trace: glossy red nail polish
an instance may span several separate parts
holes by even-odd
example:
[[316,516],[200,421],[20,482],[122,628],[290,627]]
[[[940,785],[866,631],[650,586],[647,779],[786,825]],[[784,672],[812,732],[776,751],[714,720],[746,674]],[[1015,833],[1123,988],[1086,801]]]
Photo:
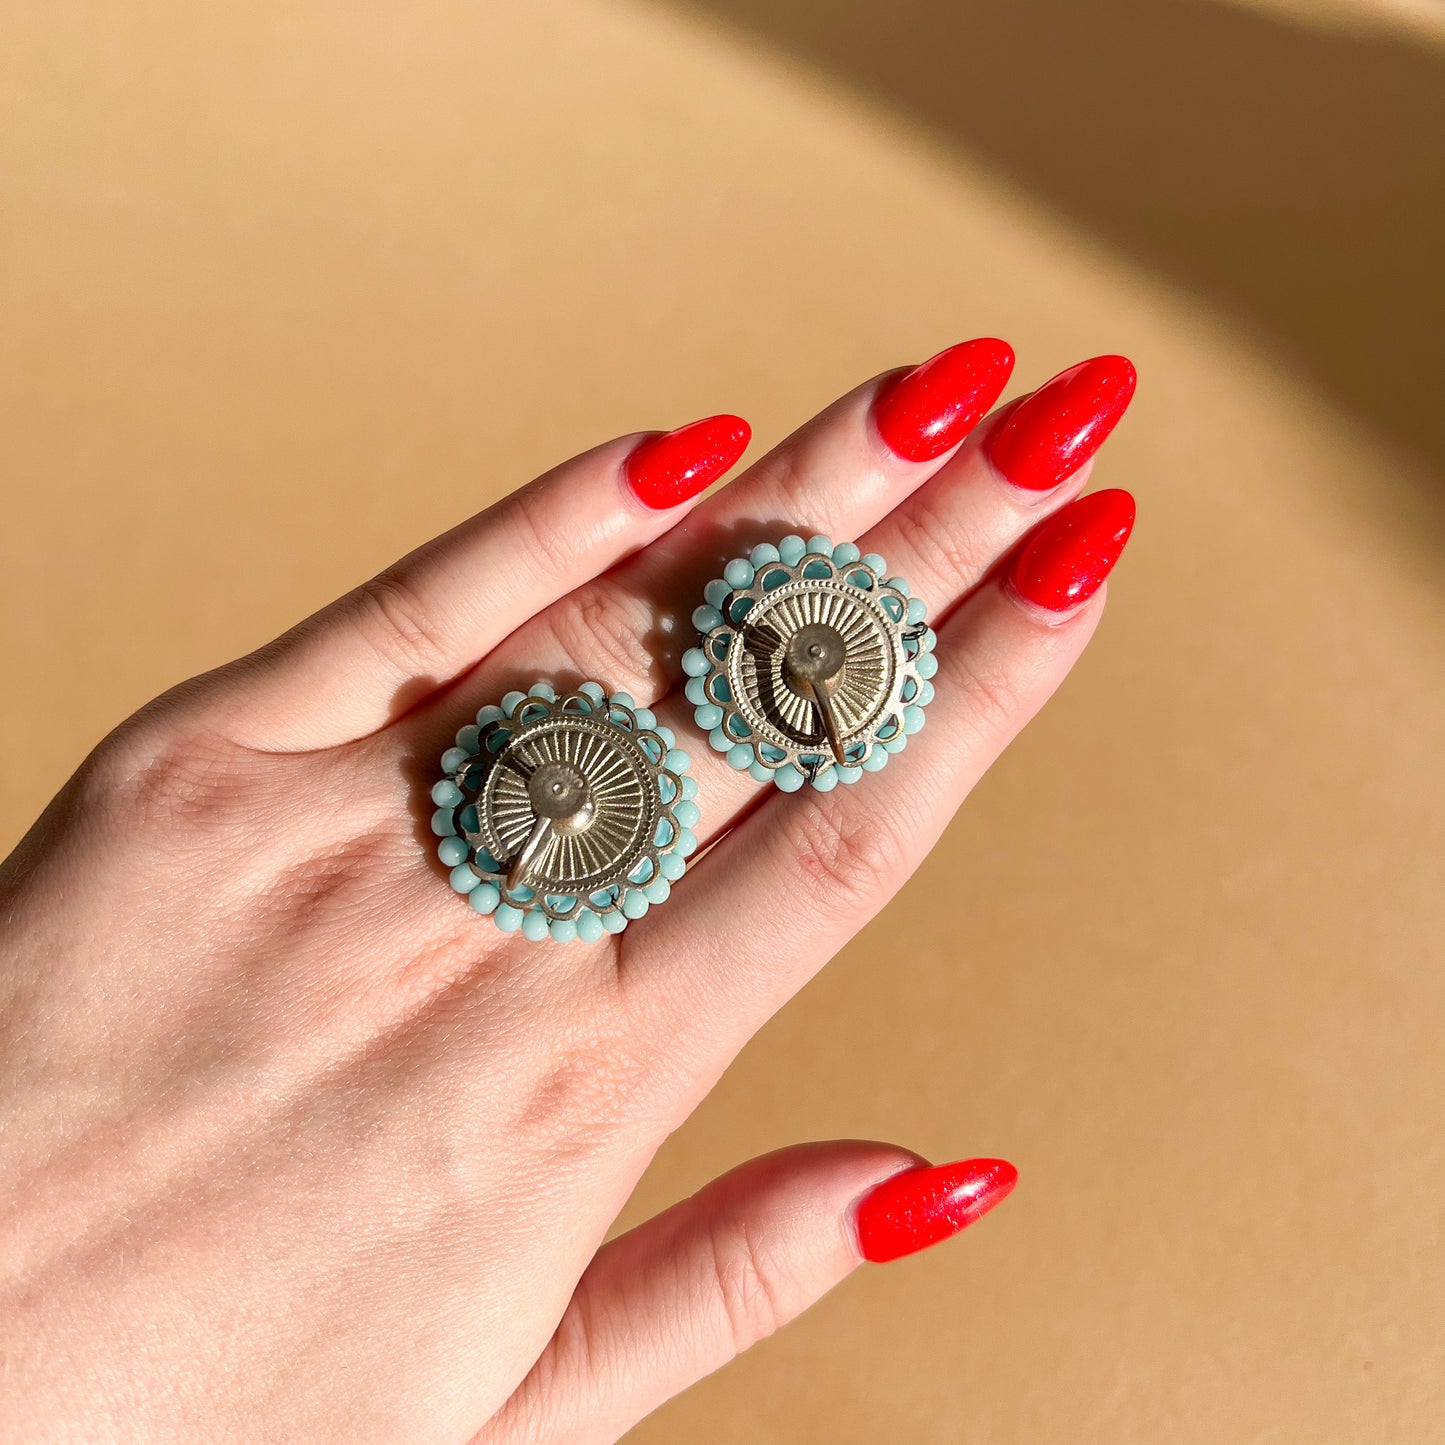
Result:
[[1008,380],[1014,365],[1014,351],[1005,341],[982,337],[953,346],[890,383],[876,402],[875,425],[892,452],[909,461],[931,461],[959,443],[993,405]]
[[1017,1170],[1005,1160],[975,1159],[955,1163],[909,1169],[883,1182],[858,1204],[856,1220],[859,1245],[865,1260],[883,1262],[906,1256],[953,1236],[986,1213],[1009,1194],[1017,1181]]
[[1115,565],[1130,535],[1135,517],[1135,501],[1129,492],[1115,489],[1089,494],[1075,500],[1044,522],[1028,539],[1016,557],[1009,574],[1012,585],[1021,597],[1046,609],[1063,612],[1077,606],[1093,595]]
[[1027,490],[1048,490],[1064,481],[1098,451],[1127,409],[1136,387],[1136,368],[1123,356],[1101,356],[1082,363],[1058,375],[1020,403],[988,441],[989,456],[998,471],[1014,485]]
[[738,461],[751,439],[750,425],[741,417],[723,414],[699,420],[678,429],[643,441],[626,460],[626,476],[633,491],[646,506],[658,510],[675,507],[697,495]]

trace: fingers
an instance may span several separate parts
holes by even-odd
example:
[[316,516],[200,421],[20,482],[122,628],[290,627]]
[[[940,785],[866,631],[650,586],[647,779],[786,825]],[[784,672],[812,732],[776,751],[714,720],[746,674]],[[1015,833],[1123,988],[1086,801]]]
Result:
[[597,1445],[613,1441],[648,1412],[800,1314],[866,1259],[894,1259],[959,1232],[1007,1195],[1016,1177],[1011,1165],[993,1159],[932,1168],[901,1149],[883,1144],[837,1142],[798,1146],[757,1159],[723,1176],[692,1197],[604,1247],[586,1272],[551,1345],[505,1410],[482,1433],[476,1445],[546,1441],[550,1445]]
[[622,438],[575,458],[414,552],[264,649],[214,677],[216,698],[228,715],[226,729],[236,742],[269,750],[308,751],[370,734],[469,667],[533,615],[678,523],[691,501],[739,458],[751,434],[742,418],[719,415],[661,436]]

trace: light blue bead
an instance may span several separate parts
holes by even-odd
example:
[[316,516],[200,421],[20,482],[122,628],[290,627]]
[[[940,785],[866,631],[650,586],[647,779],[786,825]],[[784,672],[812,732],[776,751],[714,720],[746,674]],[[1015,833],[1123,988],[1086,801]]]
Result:
[[673,805],[673,815],[679,827],[694,828],[700,820],[700,809],[694,801],[680,800]]
[[707,680],[701,676],[688,676],[684,689],[686,698],[695,705],[700,706],[708,702],[705,689]]
[[730,747],[726,755],[726,760],[730,767],[738,771],[746,771],[756,757],[750,744],[739,742]]
[[625,928],[627,924],[627,918],[619,911],[614,909],[604,913],[600,917],[605,931],[612,934],[620,934]]
[[886,570],[886,562],[881,556],[875,553],[863,554],[860,560],[862,564],[870,568],[881,577]]
[[460,788],[450,779],[442,779],[434,785],[431,791],[431,799],[439,807],[455,807],[463,801],[463,794]]
[[736,558],[728,562],[724,569],[723,579],[732,589],[741,590],[752,586],[755,576],[755,569],[750,561],[744,558]]
[[454,773],[464,766],[468,762],[470,755],[465,750],[458,747],[450,747],[442,754],[440,762],[442,771],[448,773]]
[[465,840],[455,836],[448,836],[440,841],[437,851],[440,861],[450,869],[467,860],[469,849]]
[[917,625],[925,620],[927,613],[927,607],[922,599],[914,597],[909,599],[906,611],[907,622],[911,625]]
[[490,704],[481,708],[476,715],[478,728],[484,728],[502,719],[505,715],[499,705]]
[[647,731],[655,729],[657,722],[656,715],[651,709],[643,708],[638,708],[635,712],[636,723],[639,731]]
[[577,935],[584,943],[592,943],[598,941],[603,935],[605,931],[602,921],[595,912],[584,910],[578,914],[576,922]]
[[698,846],[698,839],[690,829],[682,828],[679,832],[673,851],[684,858],[691,856],[696,850]]
[[816,534],[807,541],[807,554],[830,557],[833,549],[833,544],[831,539],[821,534]]
[[703,677],[710,669],[710,664],[707,657],[700,648],[694,647],[687,649],[682,656],[681,663],[684,673],[691,677]]
[[835,772],[839,783],[850,785],[857,782],[862,776],[863,769],[858,766],[846,765],[848,766],[835,766]]
[[502,871],[500,864],[484,847],[477,846],[475,862],[479,871],[483,873],[498,873]]
[[706,603],[716,609],[721,609],[731,590],[725,578],[716,578],[709,581],[704,588],[704,599]]
[[549,932],[552,939],[559,942],[571,942],[579,937],[579,926],[577,921],[572,919],[558,919],[550,921]]
[[458,829],[464,833],[478,831],[479,823],[476,804],[470,804],[460,810],[456,818]]
[[861,765],[864,771],[874,773],[881,771],[887,764],[890,755],[880,744],[871,752]]
[[643,891],[650,904],[656,905],[664,903],[670,895],[671,885],[665,877],[658,877],[644,886]]
[[693,625],[699,633],[707,633],[722,625],[723,617],[719,609],[705,603],[693,610],[691,621]]
[[840,567],[845,567],[859,560],[861,553],[859,547],[854,542],[843,542],[837,544],[833,550],[833,561]]
[[790,534],[782,539],[778,546],[780,561],[790,567],[797,565],[806,553],[806,544],[803,538],[794,534]]
[[611,703],[616,706],[630,710],[635,709],[636,705],[632,696],[625,692],[618,692],[611,695]]
[[586,697],[597,706],[606,700],[606,691],[598,682],[589,680],[580,684],[576,692]]
[[481,881],[469,863],[462,863],[453,868],[449,876],[449,881],[452,888],[459,893],[470,893]]
[[836,765],[819,772],[812,780],[812,786],[815,791],[822,793],[831,792],[839,783]]
[[709,734],[708,743],[716,752],[725,753],[730,750],[736,740],[727,735],[723,727],[716,727]]
[[774,775],[774,782],[779,789],[786,793],[796,792],[803,787],[805,781],[804,774],[794,764],[788,763],[777,769]]
[[544,681],[539,681],[531,686],[529,690],[529,696],[551,702],[556,701],[557,695],[555,688]]
[[886,579],[885,584],[893,589],[906,598],[911,597],[911,590],[906,580],[900,577],[894,577]]
[[907,706],[903,709],[903,726],[906,735],[914,735],[921,731],[926,721],[926,716],[923,708],[915,704]]
[[771,782],[773,777],[773,771],[761,762],[756,760],[749,765],[748,773],[754,781],[761,783]]
[[920,654],[915,661],[915,669],[919,677],[925,680],[933,678],[938,670],[938,661],[935,653],[928,652]]
[[695,722],[700,729],[709,732],[721,725],[724,715],[723,709],[718,705],[711,703],[703,703],[695,709]]
[[509,890],[510,898],[519,905],[526,905],[532,902],[536,896],[535,890],[525,885],[521,885]]
[[669,770],[680,775],[686,772],[690,766],[691,761],[690,756],[684,749],[672,748],[664,756],[664,766]]
[[514,933],[520,929],[526,916],[521,909],[506,903],[500,903],[496,906],[493,916],[497,927],[502,931],[508,933]]
[[686,860],[674,852],[668,852],[660,855],[658,867],[662,876],[670,881],[675,881],[683,876],[686,868]]
[[925,706],[932,702],[935,696],[935,688],[933,683],[929,681],[922,681],[919,685],[919,689],[916,700],[919,706]]
[[480,729],[474,724],[469,724],[460,729],[456,736],[456,746],[471,754],[477,754],[479,747],[479,737]]
[[641,889],[629,888],[622,898],[621,910],[626,919],[635,921],[645,915],[650,905],[647,898]]
[[468,901],[473,910],[484,915],[492,913],[497,910],[500,903],[500,891],[494,883],[483,881],[468,893]]
[[903,732],[890,738],[883,742],[882,746],[890,754],[900,753],[907,746],[907,733]]
[[756,571],[767,565],[778,562],[780,558],[779,549],[773,544],[765,542],[755,545],[749,555],[749,560]]
[[518,690],[512,690],[505,694],[501,700],[500,705],[506,717],[510,717],[514,715],[517,709],[526,699],[526,694]]
[[431,831],[440,838],[457,834],[457,829],[453,809],[438,809],[432,816],[430,824]]
[[534,942],[541,941],[549,936],[549,921],[544,914],[536,911],[530,911],[525,914],[522,924],[521,931],[526,938]]
[[685,800],[695,799],[699,790],[699,785],[696,778],[690,775],[681,778],[680,796]]
[[671,751],[676,745],[676,736],[672,729],[664,725],[658,725],[654,730],[666,749]]

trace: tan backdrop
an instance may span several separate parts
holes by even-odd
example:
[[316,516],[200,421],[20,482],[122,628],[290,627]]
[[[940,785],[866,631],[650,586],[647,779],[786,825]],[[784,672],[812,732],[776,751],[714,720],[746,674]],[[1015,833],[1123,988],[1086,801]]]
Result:
[[617,433],[736,408],[766,444],[860,377],[983,332],[1015,342],[1022,388],[1087,354],[1122,349],[1139,363],[1141,392],[1097,475],[1138,493],[1141,519],[1096,646],[1055,703],[988,779],[904,897],[759,1037],[642,1183],[628,1217],[649,1213],[745,1156],[807,1136],[877,1135],[940,1157],[1001,1152],[1023,1173],[1011,1203],[956,1245],[856,1277],[802,1322],[640,1427],[642,1445],[918,1442],[1422,1442],[1445,1439],[1444,969],[1441,293],[1445,29],[1432,2],[1244,5],[1173,0],[976,0],[460,3],[16,3],[0,21],[3,690],[0,842],[8,846],[98,735],[169,682],[235,654],[563,455]]

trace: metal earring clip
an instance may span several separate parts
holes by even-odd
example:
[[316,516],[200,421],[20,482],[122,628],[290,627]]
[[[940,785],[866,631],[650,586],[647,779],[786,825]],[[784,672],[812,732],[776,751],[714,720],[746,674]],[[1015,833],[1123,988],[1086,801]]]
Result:
[[484,707],[440,759],[444,777],[432,789],[439,859],[451,869],[450,883],[479,914],[490,914],[499,928],[535,939],[596,941],[606,933],[617,933],[667,896],[697,846],[697,782],[688,774],[689,758],[649,710],[589,680],[562,698],[547,683],[507,694],[499,705]]
[[879,770],[922,727],[937,668],[934,632],[926,625],[926,608],[900,577],[887,577],[885,560],[848,542],[789,536],[775,546],[766,542],[727,564],[722,577],[709,583],[693,619],[702,637],[681,659],[697,723],[730,765],[791,793],[808,783],[821,792]]

